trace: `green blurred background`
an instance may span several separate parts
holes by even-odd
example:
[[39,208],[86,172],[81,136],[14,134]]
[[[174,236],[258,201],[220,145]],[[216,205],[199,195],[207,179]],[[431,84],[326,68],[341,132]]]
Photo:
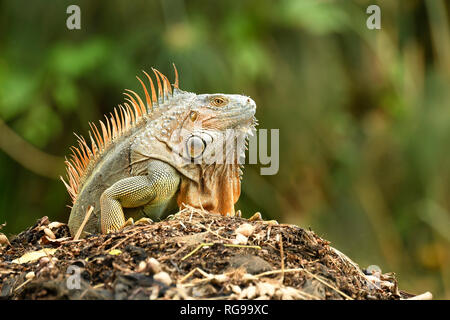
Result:
[[[72,132],[87,134],[89,121],[98,120],[123,100],[122,89],[129,88],[141,92],[135,76],[154,66],[173,79],[171,62],[177,63],[182,89],[199,93],[225,92],[249,94],[257,103],[260,128],[280,128],[280,170],[276,176],[260,176],[258,165],[247,165],[244,174],[243,193],[237,205],[247,217],[259,210],[266,217],[311,228],[362,266],[377,265],[385,272],[396,272],[401,288],[412,293],[432,292],[436,298],[450,299],[450,2],[441,0],[419,1],[318,1],[314,0],[244,1],[78,1],[81,11],[81,30],[68,30],[66,9],[73,1],[12,0],[0,2],[0,223],[8,222],[2,232],[11,235],[19,232],[45,214],[52,220],[67,221],[69,198],[58,176],[63,174],[63,159],[76,139]],[[368,30],[366,9],[371,3],[381,6],[381,30]]]

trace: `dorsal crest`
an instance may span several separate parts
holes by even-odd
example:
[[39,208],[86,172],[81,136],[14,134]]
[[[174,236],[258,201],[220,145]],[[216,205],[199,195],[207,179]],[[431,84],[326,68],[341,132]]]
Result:
[[[74,204],[81,189],[83,180],[89,169],[101,156],[111,143],[125,134],[139,123],[153,114],[153,108],[164,102],[172,97],[174,92],[167,77],[157,70],[153,68],[152,69],[156,79],[156,88],[152,79],[148,73],[143,71],[149,82],[150,86],[150,91],[142,80],[138,77],[137,78],[143,88],[145,103],[141,97],[134,91],[126,89],[124,93],[125,97],[125,102],[114,109],[109,115],[105,115],[105,121],[99,121],[98,127],[95,123],[89,123],[90,128],[88,141],[83,137],[75,134],[78,140],[78,147],[73,146],[69,149],[73,152],[68,160],[66,157],[66,173],[67,182],[62,176],[61,178]],[[174,89],[179,89],[178,71],[173,63],[175,75],[175,81],[173,85]]]

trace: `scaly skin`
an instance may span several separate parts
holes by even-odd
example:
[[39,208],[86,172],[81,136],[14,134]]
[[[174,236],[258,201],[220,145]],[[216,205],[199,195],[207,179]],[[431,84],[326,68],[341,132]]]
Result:
[[[159,95],[156,95],[151,78],[145,73],[151,84],[151,95],[138,77],[144,89],[146,104],[132,91],[133,96],[126,93],[128,103],[100,125],[101,130],[92,125],[90,148],[83,138],[79,139],[80,148],[73,148],[72,161],[66,161],[69,181],[65,183],[74,202],[68,223],[72,236],[78,231],[90,206],[95,207],[83,230],[82,237],[94,233],[106,233],[118,230],[125,224],[125,215],[135,218],[142,215],[153,218],[162,218],[182,207],[186,204],[224,215],[235,216],[234,205],[239,198],[241,173],[238,159],[243,156],[247,135],[254,129],[256,105],[253,100],[246,96],[225,94],[197,94],[183,91],[178,88],[178,76],[175,68],[176,80],[172,90],[166,77],[154,69]],[[220,154],[229,161],[223,163],[219,159]],[[221,148],[228,143],[231,148]],[[227,129],[234,129],[233,134]]]

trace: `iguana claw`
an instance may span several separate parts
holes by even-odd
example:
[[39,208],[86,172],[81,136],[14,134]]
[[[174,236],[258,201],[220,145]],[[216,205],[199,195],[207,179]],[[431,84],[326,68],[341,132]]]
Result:
[[134,219],[130,217],[120,229],[123,229],[128,226],[132,226],[136,223],[134,223]]
[[251,216],[248,220],[251,221],[263,221],[263,220],[262,216],[260,212],[257,212]]
[[135,222],[135,225],[149,225],[153,223],[153,220],[149,218],[145,217],[142,218]]
[[153,221],[153,220],[149,218],[145,217],[141,218],[135,222],[134,223],[134,219],[130,217],[120,229],[121,230],[125,228],[126,227],[136,225],[134,226],[143,225],[148,225],[154,222]]

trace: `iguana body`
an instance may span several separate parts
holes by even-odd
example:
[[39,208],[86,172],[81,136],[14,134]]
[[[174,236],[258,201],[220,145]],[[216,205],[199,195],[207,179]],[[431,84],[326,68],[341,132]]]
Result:
[[176,79],[173,89],[165,76],[155,70],[158,94],[149,75],[145,73],[150,83],[150,93],[139,78],[145,93],[145,104],[136,93],[128,90],[126,102],[107,117],[105,122],[100,122],[100,130],[91,123],[90,147],[83,138],[79,138],[79,148],[72,148],[73,153],[70,161],[66,161],[68,182],[64,182],[73,200],[73,205],[68,223],[72,236],[78,231],[91,205],[94,209],[84,228],[82,236],[99,232],[106,233],[120,229],[125,224],[125,215],[135,217],[142,213],[153,218],[161,218],[186,204],[224,215],[234,215],[234,204],[239,199],[241,174],[238,158],[243,155],[247,135],[254,129],[256,104],[249,98],[241,95],[209,94],[198,95],[178,89],[178,75],[175,68]]

